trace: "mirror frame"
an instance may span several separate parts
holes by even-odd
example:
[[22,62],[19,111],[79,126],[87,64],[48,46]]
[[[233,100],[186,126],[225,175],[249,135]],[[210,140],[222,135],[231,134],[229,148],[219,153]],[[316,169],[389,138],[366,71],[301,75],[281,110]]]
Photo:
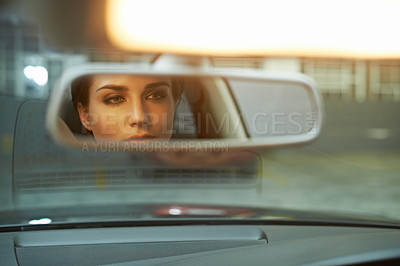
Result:
[[[311,78],[300,73],[292,73],[270,72],[265,70],[255,69],[220,68],[212,67],[206,64],[181,64],[176,62],[161,60],[161,63],[151,65],[140,63],[89,63],[80,65],[66,70],[60,78],[52,92],[49,103],[46,118],[46,126],[50,134],[55,141],[61,144],[81,149],[96,150],[99,143],[117,143],[110,141],[89,141],[85,138],[74,137],[72,132],[63,132],[60,128],[67,126],[60,118],[64,100],[65,102],[66,93],[70,93],[70,85],[73,80],[83,75],[98,74],[126,74],[166,76],[217,77],[243,79],[259,81],[266,81],[295,84],[303,87],[307,90],[310,102],[316,110],[316,119],[310,131],[312,134],[277,136],[270,136],[263,138],[233,139],[191,139],[189,146],[186,140],[173,139],[164,141],[157,141],[158,145],[154,145],[154,142],[144,142],[139,145],[130,145],[130,147],[121,145],[117,145],[116,150],[121,151],[131,151],[150,152],[169,151],[172,149],[175,151],[194,152],[199,151],[200,146],[202,152],[214,151],[218,149],[222,151],[248,149],[254,150],[313,142],[319,135],[322,127],[323,117],[324,116],[322,99],[315,83]],[[85,143],[81,142],[85,139]]]

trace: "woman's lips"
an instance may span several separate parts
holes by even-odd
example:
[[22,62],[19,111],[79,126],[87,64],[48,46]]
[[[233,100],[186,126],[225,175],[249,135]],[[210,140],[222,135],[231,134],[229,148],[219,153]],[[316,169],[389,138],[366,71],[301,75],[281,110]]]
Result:
[[134,135],[126,139],[123,140],[126,141],[142,141],[152,139],[156,137],[148,134],[143,134],[145,135]]

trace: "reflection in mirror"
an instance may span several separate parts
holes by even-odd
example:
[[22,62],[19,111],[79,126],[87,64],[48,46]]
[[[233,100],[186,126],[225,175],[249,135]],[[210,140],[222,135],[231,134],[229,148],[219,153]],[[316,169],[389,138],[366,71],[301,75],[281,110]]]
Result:
[[[82,144],[81,139],[97,142],[137,143],[144,144],[186,140],[179,142],[179,147],[187,146],[188,140],[195,140],[220,147],[222,142],[231,142],[243,143],[258,139],[263,141],[276,137],[299,136],[314,134],[312,130],[316,128],[318,109],[312,90],[302,83],[288,80],[258,79],[211,75],[194,76],[134,74],[130,73],[105,73],[101,72],[78,76],[68,83],[67,96],[62,101],[58,117],[58,133],[64,135],[55,137],[73,139]],[[61,141],[65,143],[71,143],[71,141]]]
[[127,74],[97,74],[81,76],[71,83],[71,96],[74,109],[65,113],[67,118],[63,119],[74,134],[87,136],[98,141],[139,141],[181,139],[207,139],[246,138],[246,133],[225,81],[220,78],[171,77],[165,76],[143,76]]
[[87,75],[74,80],[71,87],[72,100],[79,116],[80,121],[89,134],[97,140],[138,141],[149,139],[160,139],[167,140],[171,138],[173,128],[172,128],[177,106],[182,97],[183,85],[181,79],[177,78],[150,76],[138,76],[126,74],[105,74],[101,75]]

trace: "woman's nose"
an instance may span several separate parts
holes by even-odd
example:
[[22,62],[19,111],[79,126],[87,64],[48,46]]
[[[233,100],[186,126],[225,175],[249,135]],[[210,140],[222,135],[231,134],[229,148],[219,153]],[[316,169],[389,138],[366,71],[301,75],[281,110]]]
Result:
[[138,126],[143,124],[146,123],[146,117],[143,106],[140,100],[136,100],[138,101],[134,101],[130,109],[128,122],[129,124],[129,126]]

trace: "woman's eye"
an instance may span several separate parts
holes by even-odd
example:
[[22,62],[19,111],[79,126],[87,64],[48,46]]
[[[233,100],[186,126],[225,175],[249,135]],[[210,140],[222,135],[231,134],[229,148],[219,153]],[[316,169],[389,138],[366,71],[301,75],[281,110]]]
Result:
[[125,102],[125,98],[119,95],[113,95],[115,96],[110,96],[105,98],[104,101],[105,104],[111,104],[109,105],[118,104],[124,102]]
[[147,100],[151,100],[155,102],[158,102],[163,100],[167,95],[163,92],[155,92],[147,96],[146,97],[145,99]]

